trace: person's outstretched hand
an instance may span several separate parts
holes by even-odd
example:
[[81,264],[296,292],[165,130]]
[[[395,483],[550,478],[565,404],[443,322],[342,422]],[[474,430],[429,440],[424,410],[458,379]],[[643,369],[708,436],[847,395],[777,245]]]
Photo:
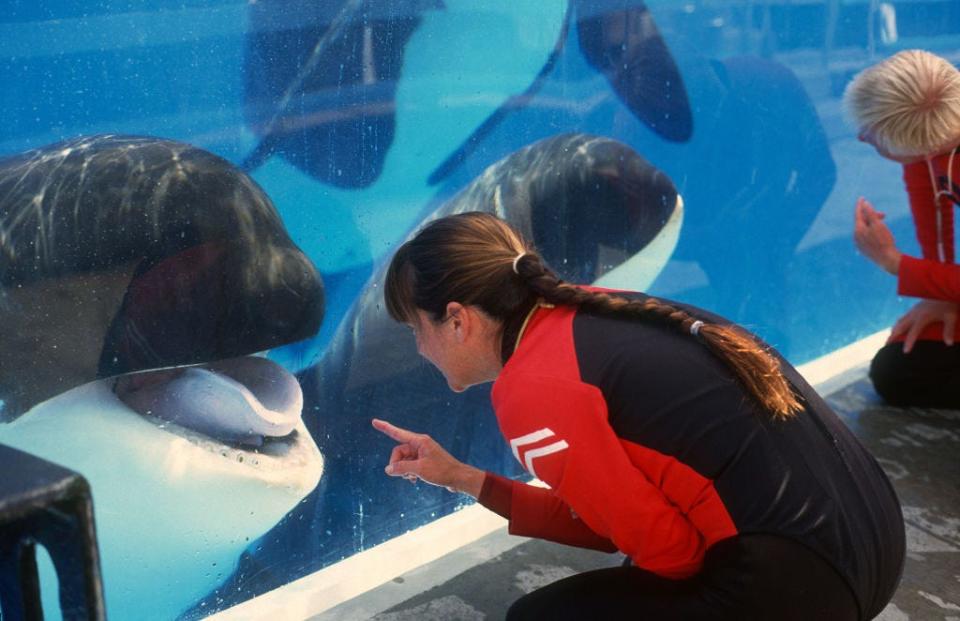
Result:
[[431,484],[446,487],[451,491],[459,491],[469,494],[475,498],[479,496],[485,475],[483,471],[463,463],[453,457],[428,435],[413,432],[393,425],[383,420],[373,419],[372,424],[374,428],[400,443],[393,448],[385,473],[391,476],[401,476],[412,481],[419,479]]
[[943,338],[945,345],[952,346],[958,314],[960,314],[960,304],[945,301],[933,300],[922,300],[896,322],[892,329],[890,339],[906,334],[903,349],[904,353],[910,353],[918,337],[926,326],[937,323],[943,323]]
[[884,221],[885,214],[874,209],[872,205],[865,198],[861,197],[857,200],[855,211],[855,219],[854,240],[861,253],[888,272],[894,275],[898,273],[901,255],[895,244],[894,237]]

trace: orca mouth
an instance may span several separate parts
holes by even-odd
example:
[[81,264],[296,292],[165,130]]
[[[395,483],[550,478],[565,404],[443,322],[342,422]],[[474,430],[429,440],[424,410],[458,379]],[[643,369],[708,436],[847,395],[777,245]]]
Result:
[[248,356],[197,365],[159,369],[118,376],[112,390],[123,403],[162,429],[184,438],[201,447],[235,461],[261,467],[280,459],[286,460],[300,452],[308,452],[303,438],[310,436],[303,427],[301,418],[303,403],[302,391],[295,377],[278,364],[262,357]]

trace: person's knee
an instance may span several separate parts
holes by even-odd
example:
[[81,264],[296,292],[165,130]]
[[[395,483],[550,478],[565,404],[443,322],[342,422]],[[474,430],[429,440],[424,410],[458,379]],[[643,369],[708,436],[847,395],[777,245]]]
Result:
[[874,357],[870,366],[869,376],[876,391],[884,401],[892,405],[900,407],[912,405],[919,389],[921,389],[916,366],[902,350],[902,343],[892,343],[880,349]]
[[876,392],[888,403],[892,403],[900,396],[898,388],[903,379],[897,371],[898,363],[890,353],[887,346],[878,351],[871,362],[869,376]]

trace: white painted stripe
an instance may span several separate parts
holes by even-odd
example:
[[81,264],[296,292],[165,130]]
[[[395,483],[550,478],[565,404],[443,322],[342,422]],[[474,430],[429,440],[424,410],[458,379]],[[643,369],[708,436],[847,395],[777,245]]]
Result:
[[516,438],[510,441],[511,448],[514,455],[518,462],[524,463],[519,454],[519,447],[539,441],[555,435],[549,428],[544,428]]
[[[480,505],[472,505],[451,515],[446,516],[410,532],[210,617],[217,621],[274,621],[278,619],[305,619],[317,615],[375,588],[397,577],[469,544],[498,529],[505,529],[506,521]],[[837,376],[867,364],[889,333],[883,330],[824,356],[799,366],[797,370],[819,391],[824,392],[824,388]],[[436,585],[448,580],[451,576],[437,574]],[[516,537],[518,544],[525,539]]]
[[533,464],[534,459],[555,453],[567,449],[568,445],[564,439],[557,442],[535,449],[526,452],[524,461],[527,471],[533,476],[539,478],[535,471]]
[[874,355],[884,344],[890,333],[889,329],[875,333],[858,341],[818,358],[798,366],[797,369],[807,382],[816,387],[821,393],[825,392],[821,386],[827,381],[855,368],[868,364]]

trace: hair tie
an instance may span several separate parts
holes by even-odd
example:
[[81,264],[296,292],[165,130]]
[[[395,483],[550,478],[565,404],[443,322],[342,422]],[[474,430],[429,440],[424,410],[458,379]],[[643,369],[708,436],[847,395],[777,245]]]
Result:
[[691,335],[698,336],[701,328],[704,324],[702,321],[696,319],[691,325],[689,329]]
[[527,254],[525,251],[518,254],[514,259],[512,263],[512,268],[515,274],[519,275],[518,267],[518,263],[521,258]]

